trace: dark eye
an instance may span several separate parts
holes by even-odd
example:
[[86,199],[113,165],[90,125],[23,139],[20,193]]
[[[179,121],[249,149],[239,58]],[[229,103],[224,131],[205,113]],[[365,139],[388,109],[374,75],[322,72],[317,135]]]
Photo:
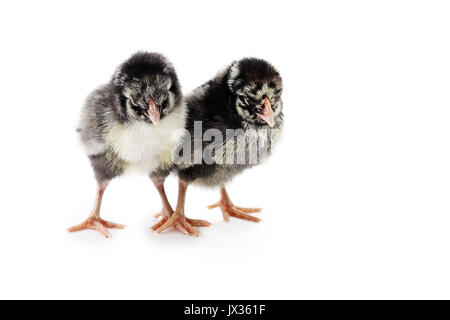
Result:
[[132,105],[136,107],[140,107],[139,106],[135,101],[134,103],[133,99],[129,99]]
[[241,101],[245,104],[244,105],[248,106],[250,105],[250,101],[247,97],[243,96],[240,97]]

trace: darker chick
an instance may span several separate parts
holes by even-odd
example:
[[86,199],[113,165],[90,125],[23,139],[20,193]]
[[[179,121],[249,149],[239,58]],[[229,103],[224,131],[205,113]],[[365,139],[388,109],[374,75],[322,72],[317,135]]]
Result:
[[171,209],[165,195],[163,183],[172,166],[172,153],[182,136],[182,131],[178,138],[173,134],[185,128],[186,116],[186,107],[184,103],[179,82],[174,67],[164,56],[154,53],[140,52],[132,56],[119,66],[109,82],[95,90],[89,95],[82,111],[81,118],[77,131],[85,148],[97,180],[96,199],[91,213],[84,222],[69,229],[70,232],[86,229],[93,229],[110,238],[107,228],[123,228],[123,225],[106,221],[100,218],[100,208],[103,194],[110,181],[131,169],[136,169],[150,175],[163,200],[163,211],[170,215]]
[[[184,207],[185,197],[188,185],[192,183],[212,187],[220,187],[220,201],[208,208],[220,207],[225,221],[229,221],[230,216],[256,222],[261,221],[248,213],[260,212],[260,209],[238,207],[232,203],[225,188],[225,184],[241,172],[262,162],[270,155],[274,146],[278,141],[283,124],[282,101],[282,80],[277,70],[269,63],[263,60],[254,58],[247,58],[233,63],[213,79],[195,90],[185,98],[188,109],[188,116],[186,126],[188,132],[179,151],[182,161],[178,161],[176,169],[179,179],[179,197],[175,212],[170,219],[159,225],[156,231],[161,232],[181,221],[185,226],[188,222],[184,216]],[[191,234],[199,235],[197,231],[190,230]],[[188,150],[189,156],[182,155]],[[196,157],[201,154],[200,162]],[[212,135],[215,143],[211,143]]]

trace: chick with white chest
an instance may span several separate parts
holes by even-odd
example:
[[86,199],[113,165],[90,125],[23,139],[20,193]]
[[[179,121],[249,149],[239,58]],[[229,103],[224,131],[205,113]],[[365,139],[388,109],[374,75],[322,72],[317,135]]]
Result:
[[186,108],[183,103],[167,117],[163,118],[157,126],[151,125],[142,121],[135,122],[127,125],[116,123],[112,125],[106,136],[106,142],[110,145],[120,158],[129,163],[127,170],[137,170],[147,172],[153,172],[157,169],[171,168],[172,162],[172,151],[179,143],[183,132],[179,129],[184,128]]
[[181,90],[175,70],[171,63],[161,54],[141,52],[134,55],[117,68],[110,82],[98,88],[89,95],[82,111],[81,118],[77,131],[91,163],[97,182],[96,199],[92,210],[85,222],[68,229],[71,232],[87,229],[94,229],[109,239],[108,228],[124,228],[123,225],[100,219],[100,208],[104,191],[111,180],[133,169],[140,169],[149,174],[162,198],[164,212],[170,213],[171,209],[164,191],[163,183],[172,166],[171,152],[179,142],[186,119],[186,107],[183,101]]

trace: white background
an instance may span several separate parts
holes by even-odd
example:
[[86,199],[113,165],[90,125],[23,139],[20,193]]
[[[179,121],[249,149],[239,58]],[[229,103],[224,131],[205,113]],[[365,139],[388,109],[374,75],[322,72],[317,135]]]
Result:
[[[126,1],[3,1],[0,6],[1,173],[0,180],[0,298],[222,298],[226,299],[257,298],[450,298],[450,85],[450,8],[446,1],[229,1],[223,4],[211,1]],[[90,213],[96,184],[88,161],[77,141],[75,129],[84,97],[98,85],[108,81],[116,66],[137,50],[159,51],[173,61],[185,93],[208,80],[234,59],[252,55],[270,60],[283,75],[286,124],[283,141],[267,164],[245,172],[228,186],[233,201],[238,205],[264,207],[261,224],[235,220],[223,223],[219,209],[209,211],[204,207],[218,200],[218,190],[188,189],[187,216],[211,220],[213,227],[202,229],[199,239],[171,232],[159,235],[147,230],[155,221],[152,216],[160,209],[160,199],[146,176],[123,177],[112,182],[104,197],[103,218],[128,225],[126,230],[113,230],[111,241],[90,230],[69,235],[66,228],[82,221]],[[172,176],[167,183],[171,203],[176,201],[176,180]]]

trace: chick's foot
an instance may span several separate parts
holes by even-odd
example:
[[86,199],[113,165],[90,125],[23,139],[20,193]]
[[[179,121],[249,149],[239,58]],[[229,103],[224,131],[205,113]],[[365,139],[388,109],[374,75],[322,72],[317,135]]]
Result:
[[[161,220],[155,224],[150,228],[155,231],[156,231],[162,227],[169,219],[170,217],[163,214],[164,213],[160,213],[154,216],[157,218],[161,217]],[[207,227],[211,225],[208,221],[191,219],[187,218],[184,218],[186,222],[190,224],[191,226],[200,227]],[[176,221],[175,223],[174,221],[173,227],[178,231],[184,234],[188,234],[185,229],[180,222]]]
[[75,232],[87,229],[92,229],[97,231],[101,234],[107,238],[111,238],[111,236],[107,228],[124,229],[125,225],[115,223],[104,220],[98,217],[89,217],[82,223],[78,225],[72,227],[67,230],[70,232]]
[[195,227],[207,227],[211,225],[208,221],[190,219],[185,217],[183,212],[176,211],[171,214],[171,217],[164,216],[161,221],[154,225],[152,229],[159,233],[164,231],[171,227],[180,232],[184,234],[193,235],[199,237],[199,232]]
[[220,201],[206,208],[211,209],[219,207],[222,212],[224,220],[227,222],[230,220],[230,216],[233,217],[255,222],[260,222],[260,219],[249,214],[250,213],[256,213],[262,210],[259,208],[247,208],[235,206],[230,199],[226,191],[225,187],[222,187],[220,192],[221,196]]

